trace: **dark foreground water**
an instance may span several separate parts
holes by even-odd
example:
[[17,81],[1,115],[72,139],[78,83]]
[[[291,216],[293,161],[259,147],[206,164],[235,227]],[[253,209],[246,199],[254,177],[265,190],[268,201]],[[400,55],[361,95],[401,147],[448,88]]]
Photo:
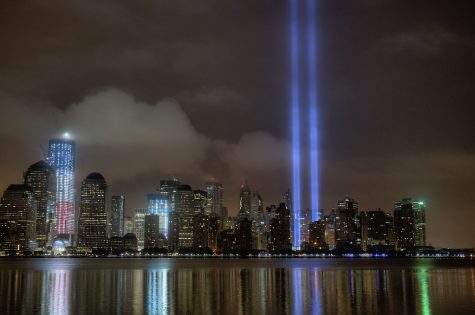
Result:
[[0,314],[229,314],[453,314],[475,314],[475,260],[391,259],[212,259],[161,258],[157,259],[90,259],[82,258],[30,259],[18,260],[1,258],[0,263]]

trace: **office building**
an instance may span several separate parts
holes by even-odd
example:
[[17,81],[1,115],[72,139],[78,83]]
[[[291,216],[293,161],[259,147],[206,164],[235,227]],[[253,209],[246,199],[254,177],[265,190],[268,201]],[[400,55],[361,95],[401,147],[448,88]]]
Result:
[[[45,248],[47,244],[48,236],[51,229],[54,225],[53,219],[55,202],[56,195],[55,191],[56,187],[55,170],[44,161],[39,161],[29,167],[27,171],[24,174],[24,183],[30,187],[36,201],[36,206],[37,210],[36,215],[36,236],[37,246],[40,248]],[[51,245],[55,236],[51,234],[49,245]]]
[[76,230],[75,195],[75,142],[66,138],[60,139],[51,139],[49,143],[48,164],[55,170],[56,180],[55,216],[56,226],[56,232],[55,233],[57,237],[67,239],[71,242]]
[[37,246],[36,239],[36,203],[32,189],[28,185],[20,184],[13,184],[8,186],[1,199],[0,204],[0,218],[4,237],[3,244],[0,244],[0,249],[5,250],[17,250],[21,251],[30,250],[35,250]]
[[111,203],[110,220],[109,218],[110,226],[110,237],[121,237],[125,234],[124,231],[124,222],[125,200],[125,196],[121,195],[116,196],[111,196]]
[[80,211],[78,229],[78,248],[86,251],[95,250],[102,250],[107,249],[108,245],[107,230],[106,196],[107,186],[105,179],[100,173],[90,173],[82,183],[81,188]]

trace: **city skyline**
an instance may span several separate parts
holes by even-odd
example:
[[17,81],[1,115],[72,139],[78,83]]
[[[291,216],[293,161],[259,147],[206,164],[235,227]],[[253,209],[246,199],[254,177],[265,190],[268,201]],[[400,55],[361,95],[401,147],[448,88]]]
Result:
[[[108,180],[112,194],[128,193],[127,210],[144,207],[143,191],[152,192],[159,186],[159,179],[175,177],[197,188],[214,176],[226,188],[225,203],[232,215],[238,212],[240,185],[247,177],[253,189],[259,191],[265,201],[278,200],[290,185],[289,74],[288,7],[278,2],[253,4],[244,1],[232,6],[205,1],[191,6],[178,1],[167,4],[92,4],[88,7],[74,1],[54,8],[47,5],[14,6],[5,4],[2,29],[0,35],[6,45],[0,56],[0,65],[4,74],[0,80],[0,143],[2,147],[0,189],[4,191],[9,183],[20,182],[24,167],[44,158],[47,140],[66,131],[71,132],[81,153],[77,158],[75,188],[90,171],[100,171]],[[475,64],[469,2],[455,6],[442,1],[425,1],[413,6],[403,3],[376,3],[368,0],[349,6],[319,2],[316,11],[319,119],[320,205],[328,211],[340,197],[348,195],[358,200],[364,209],[392,209],[393,202],[407,195],[427,203],[428,241],[443,246],[474,246],[474,235],[470,222],[475,219],[473,188],[475,177],[473,144],[473,78],[467,75]],[[138,26],[133,22],[135,10],[149,12]],[[302,182],[308,183],[308,169],[303,169]],[[103,24],[101,12],[108,12],[108,23]],[[71,33],[62,26],[68,20]],[[307,30],[303,20],[300,30]],[[10,34],[22,35],[15,40]],[[72,38],[80,38],[80,46]],[[164,26],[171,32],[161,32]]]
[[[114,235],[117,236],[125,236],[125,220],[127,216],[132,216],[135,232],[137,222],[135,217],[139,212],[142,216],[141,223],[145,224],[143,220],[149,215],[157,215],[157,222],[161,222],[157,232],[164,236],[170,243],[173,238],[170,234],[171,225],[172,212],[176,211],[176,202],[187,204],[185,213],[189,212],[185,224],[190,230],[185,238],[185,242],[187,246],[182,245],[179,235],[175,235],[176,245],[167,245],[175,249],[186,247],[191,247],[192,241],[191,235],[193,227],[192,219],[197,212],[202,211],[208,215],[212,214],[224,219],[221,214],[227,213],[227,205],[222,202],[222,198],[225,190],[222,184],[218,182],[213,178],[206,182],[193,188],[199,190],[192,190],[192,187],[182,182],[176,178],[159,179],[160,184],[153,192],[143,193],[143,198],[145,207],[139,207],[129,208],[128,213],[125,207],[122,213],[122,235]],[[281,194],[281,199],[268,201],[264,201],[256,189],[251,189],[247,177],[240,186],[238,213],[229,213],[229,216],[234,218],[236,224],[245,217],[253,220],[252,233],[257,235],[258,231],[255,222],[259,220],[253,212],[256,207],[260,207],[262,213],[264,207],[268,207],[278,205],[284,203],[288,206],[290,223],[297,216],[290,210],[293,205],[292,201],[288,201],[290,189]],[[50,180],[50,173],[42,174],[51,168],[48,157],[46,161],[41,160],[31,165],[24,174],[22,180],[27,183],[31,172],[39,169],[36,182],[29,183],[32,188],[32,193],[38,194],[38,189],[34,189],[37,185],[40,188],[39,193],[46,194],[52,194],[61,199],[59,205],[62,204],[64,197],[57,193],[58,188],[62,185],[70,185],[68,177],[61,181],[57,181],[58,176],[53,175]],[[336,215],[339,216],[340,203],[343,203],[342,209],[346,209],[345,204],[348,202],[356,204],[356,212],[349,217],[350,221],[356,218],[359,209],[360,213],[370,213],[376,211],[382,211],[392,217],[393,213],[400,212],[401,206],[408,202],[412,205],[411,196],[406,196],[402,197],[393,202],[393,207],[388,209],[374,208],[360,208],[356,200],[347,195],[342,199],[337,200],[332,207],[326,209],[322,208],[318,209],[318,220],[327,220],[328,216]],[[81,248],[80,243],[81,237],[79,235],[59,233],[60,228],[57,227],[57,216],[56,211],[62,211],[55,201],[51,204],[48,198],[42,196],[38,197],[34,196],[37,198],[38,205],[43,204],[55,209],[45,210],[51,214],[42,217],[45,225],[49,227],[50,225],[54,226],[54,231],[51,235],[41,236],[42,239],[48,238],[50,240],[48,244],[52,244],[51,240],[57,239],[69,241],[68,243],[73,240],[78,243],[78,248]],[[54,138],[49,141],[50,147],[60,145],[61,150],[55,155],[50,152],[49,156],[56,160],[72,161],[72,166],[65,165],[68,167],[74,169],[74,162],[76,158],[76,144],[69,132],[65,132],[62,136]],[[123,207],[127,198],[127,193],[117,196],[112,195],[104,190],[102,194],[104,213],[99,215],[104,215],[104,220],[107,211],[109,217],[107,221],[94,223],[95,226],[104,225],[104,236],[110,239],[112,231],[112,214],[114,207],[114,199],[118,197],[122,198]],[[308,232],[314,222],[316,224],[314,211],[309,207],[303,207],[298,213],[299,221],[292,227],[299,226],[299,243],[308,242]],[[426,214],[424,209],[424,214],[421,222],[423,226],[423,236],[416,236],[417,232],[409,232],[416,235],[411,237],[417,246],[424,246],[428,245],[438,247],[445,247],[436,244],[432,244],[427,236],[426,227]],[[81,180],[80,191],[72,196],[72,200],[78,201],[82,204],[84,196],[84,184],[90,178],[105,181],[101,174],[97,172],[92,172],[87,175],[86,179]],[[69,224],[77,230],[81,221],[81,205],[72,210],[77,214],[73,222]],[[197,194],[203,193],[207,195],[202,203],[201,210],[193,210]],[[181,191],[185,192],[189,191],[189,201],[180,201]],[[144,236],[142,231],[140,236],[136,235],[139,243],[139,249],[143,249]],[[415,198],[414,205],[425,209],[425,202],[419,199]],[[50,190],[44,182],[48,180],[50,181],[54,180],[54,189]],[[415,225],[414,231],[419,229],[417,223],[411,219],[410,226]],[[13,183],[9,186],[21,186],[23,183]],[[346,232],[352,233],[345,222],[345,228]],[[219,192],[217,198],[213,196],[216,188]],[[293,245],[292,249],[304,249],[299,246]],[[64,172],[64,169],[57,169],[56,174]],[[36,217],[41,216],[42,210],[38,210]],[[74,178],[76,175],[74,171],[68,176]],[[295,233],[289,238],[294,242]],[[338,221],[334,229],[338,231]],[[393,229],[398,229],[396,221]],[[256,205],[254,200],[258,200],[259,205]],[[220,208],[222,212],[214,212]],[[178,213],[178,218],[183,215]],[[218,206],[212,203],[218,202]],[[358,226],[358,232],[362,227]],[[67,148],[62,148],[65,144]],[[60,155],[65,153],[65,157]],[[355,236],[349,238],[356,239]],[[360,225],[360,219],[357,219]],[[67,198],[71,199],[71,195]],[[305,237],[303,233],[307,233]]]

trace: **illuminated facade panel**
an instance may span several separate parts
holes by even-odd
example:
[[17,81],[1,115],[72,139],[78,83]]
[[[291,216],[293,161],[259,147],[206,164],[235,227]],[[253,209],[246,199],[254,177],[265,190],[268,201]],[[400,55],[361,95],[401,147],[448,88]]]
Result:
[[169,196],[165,193],[160,192],[158,193],[148,194],[147,198],[148,200],[148,212],[151,214],[158,215],[159,219],[159,233],[163,234],[168,240],[169,226],[169,215],[171,208],[171,204]]
[[56,203],[55,207],[56,227],[56,233],[58,236],[65,235],[71,235],[75,233],[75,190],[74,186],[75,170],[75,142],[67,139],[51,139],[49,142],[48,164],[56,171]]

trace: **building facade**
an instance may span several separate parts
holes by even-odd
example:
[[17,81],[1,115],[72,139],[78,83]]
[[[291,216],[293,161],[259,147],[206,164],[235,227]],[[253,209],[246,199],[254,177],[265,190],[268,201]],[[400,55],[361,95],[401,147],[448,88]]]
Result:
[[112,196],[111,199],[110,224],[110,237],[121,237],[125,234],[124,231],[124,222],[125,200],[125,195],[118,195],[116,196]]
[[107,227],[106,197],[107,185],[103,176],[98,173],[91,173],[82,181],[81,188],[80,211],[78,229],[78,248],[86,251],[93,250],[103,250],[108,248]]
[[57,237],[70,239],[71,241],[76,231],[75,194],[75,142],[68,139],[51,139],[49,143],[48,164],[55,170],[56,180],[55,216],[56,226],[56,233]]
[[18,250],[22,251],[29,250],[35,250],[37,246],[36,239],[36,215],[37,211],[35,198],[30,186],[22,184],[13,184],[8,186],[1,199],[0,204],[0,219],[2,227],[3,240],[0,245],[0,249],[5,250]]
[[54,232],[54,217],[53,219],[56,194],[55,193],[56,184],[55,177],[55,172],[53,168],[48,165],[45,161],[39,161],[29,167],[27,171],[24,174],[24,183],[30,187],[36,201],[37,212],[36,213],[36,236],[37,246],[40,248],[46,248],[47,242],[50,246],[55,237],[51,232]]

